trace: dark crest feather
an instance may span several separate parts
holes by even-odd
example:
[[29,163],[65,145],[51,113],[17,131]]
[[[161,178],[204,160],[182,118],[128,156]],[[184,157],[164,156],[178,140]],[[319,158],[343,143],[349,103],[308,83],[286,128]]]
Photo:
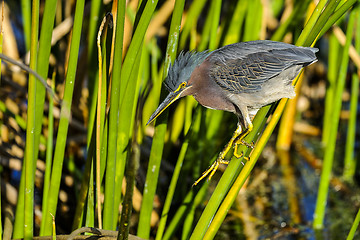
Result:
[[188,81],[191,75],[192,71],[206,59],[210,55],[209,51],[198,52],[194,51],[187,52],[181,51],[177,58],[174,62],[174,64],[170,64],[167,78],[165,79],[164,84],[171,93],[177,89],[181,82]]

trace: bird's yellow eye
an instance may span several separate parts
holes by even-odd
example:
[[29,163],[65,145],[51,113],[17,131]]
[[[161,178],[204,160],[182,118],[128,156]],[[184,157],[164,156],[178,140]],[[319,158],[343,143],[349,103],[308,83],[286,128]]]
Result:
[[176,92],[180,90],[185,87],[187,83],[186,82],[182,82],[179,86],[175,91]]

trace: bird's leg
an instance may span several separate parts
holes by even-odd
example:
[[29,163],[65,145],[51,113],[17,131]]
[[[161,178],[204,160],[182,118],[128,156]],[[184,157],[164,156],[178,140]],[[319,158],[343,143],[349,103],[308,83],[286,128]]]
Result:
[[203,179],[209,175],[208,179],[210,180],[217,170],[220,164],[227,164],[230,162],[224,159],[227,154],[233,145],[235,140],[242,134],[241,131],[242,129],[240,124],[238,124],[237,128],[233,134],[233,135],[229,142],[227,143],[222,152],[220,152],[218,157],[215,161],[202,175],[198,180],[197,179],[193,185],[194,186],[195,186]]
[[239,136],[235,139],[234,143],[235,147],[239,144],[241,144],[247,146],[249,148],[254,148],[253,144],[254,143],[250,144],[245,141],[244,140],[245,137],[251,132],[253,128],[253,124],[251,122],[249,125],[248,123],[248,128],[244,131],[239,134]]
[[209,175],[208,179],[210,180],[217,170],[220,164],[228,164],[229,162],[229,161],[221,159],[218,158],[201,176],[201,177],[194,182],[193,186],[195,186],[202,180]]
[[[238,144],[235,144],[234,147],[234,156],[239,159],[240,158],[241,158],[242,156],[247,162],[248,160],[249,162],[250,158],[245,156],[243,157],[243,156],[244,154],[242,150],[240,154],[238,154]],[[243,165],[245,164],[243,163],[242,163]]]
[[[245,141],[244,140],[245,137],[252,131],[253,127],[252,123],[250,123],[249,125],[248,123],[248,128],[240,134],[237,138],[234,143],[234,156],[237,158],[241,158],[243,156],[243,152],[242,151],[239,155],[238,152],[238,145],[241,144],[247,146],[248,148],[252,148],[254,147],[253,144],[250,144]],[[249,159],[248,157],[244,157],[244,159],[248,161]]]
[[233,135],[229,142],[227,143],[222,152],[220,152],[218,159],[220,159],[224,160],[225,157],[229,151],[232,147],[234,143],[242,134],[241,129],[242,131],[242,128],[240,124],[238,124],[237,128],[233,134]]
[[240,158],[244,155],[242,151],[239,155],[238,150],[238,146],[236,143],[234,146],[234,153],[233,153],[235,157],[239,159]]

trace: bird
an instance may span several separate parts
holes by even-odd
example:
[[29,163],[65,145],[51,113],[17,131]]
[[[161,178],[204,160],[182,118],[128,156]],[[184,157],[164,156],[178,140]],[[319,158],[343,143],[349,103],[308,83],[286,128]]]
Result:
[[177,100],[190,94],[203,106],[207,108],[226,111],[234,113],[238,119],[237,127],[230,140],[213,163],[194,184],[195,185],[208,176],[209,181],[220,165],[229,163],[225,158],[226,154],[234,147],[234,156],[239,158],[243,155],[236,152],[239,144],[253,147],[253,145],[244,141],[245,136],[253,130],[252,119],[261,107],[274,103],[283,98],[293,98],[295,94],[293,79],[300,73],[301,69],[317,61],[316,53],[319,49],[311,47],[301,47],[286,43],[267,40],[256,40],[258,41],[241,42],[227,45],[213,51],[197,51],[181,52],[173,64],[169,66],[168,73],[164,83],[169,92],[167,96],[151,116],[147,125],[153,121],[168,107]]

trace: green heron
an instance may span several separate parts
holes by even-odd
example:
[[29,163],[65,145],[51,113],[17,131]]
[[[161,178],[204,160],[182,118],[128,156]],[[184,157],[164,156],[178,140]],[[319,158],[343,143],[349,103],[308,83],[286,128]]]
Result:
[[181,52],[174,64],[169,67],[168,75],[164,83],[170,93],[151,116],[147,124],[151,122],[176,100],[187,95],[191,95],[202,105],[208,108],[233,112],[238,118],[237,128],[232,137],[216,160],[202,175],[194,184],[195,185],[209,174],[209,181],[220,164],[228,164],[224,157],[234,145],[234,156],[238,158],[243,155],[237,153],[237,146],[241,144],[252,147],[242,139],[254,128],[251,120],[260,108],[283,98],[293,98],[295,93],[292,81],[299,73],[302,68],[317,61],[316,54],[318,48],[300,47],[285,43],[266,40],[254,41],[237,43],[225,46],[211,52],[209,51],[197,52],[193,51],[185,53]]

